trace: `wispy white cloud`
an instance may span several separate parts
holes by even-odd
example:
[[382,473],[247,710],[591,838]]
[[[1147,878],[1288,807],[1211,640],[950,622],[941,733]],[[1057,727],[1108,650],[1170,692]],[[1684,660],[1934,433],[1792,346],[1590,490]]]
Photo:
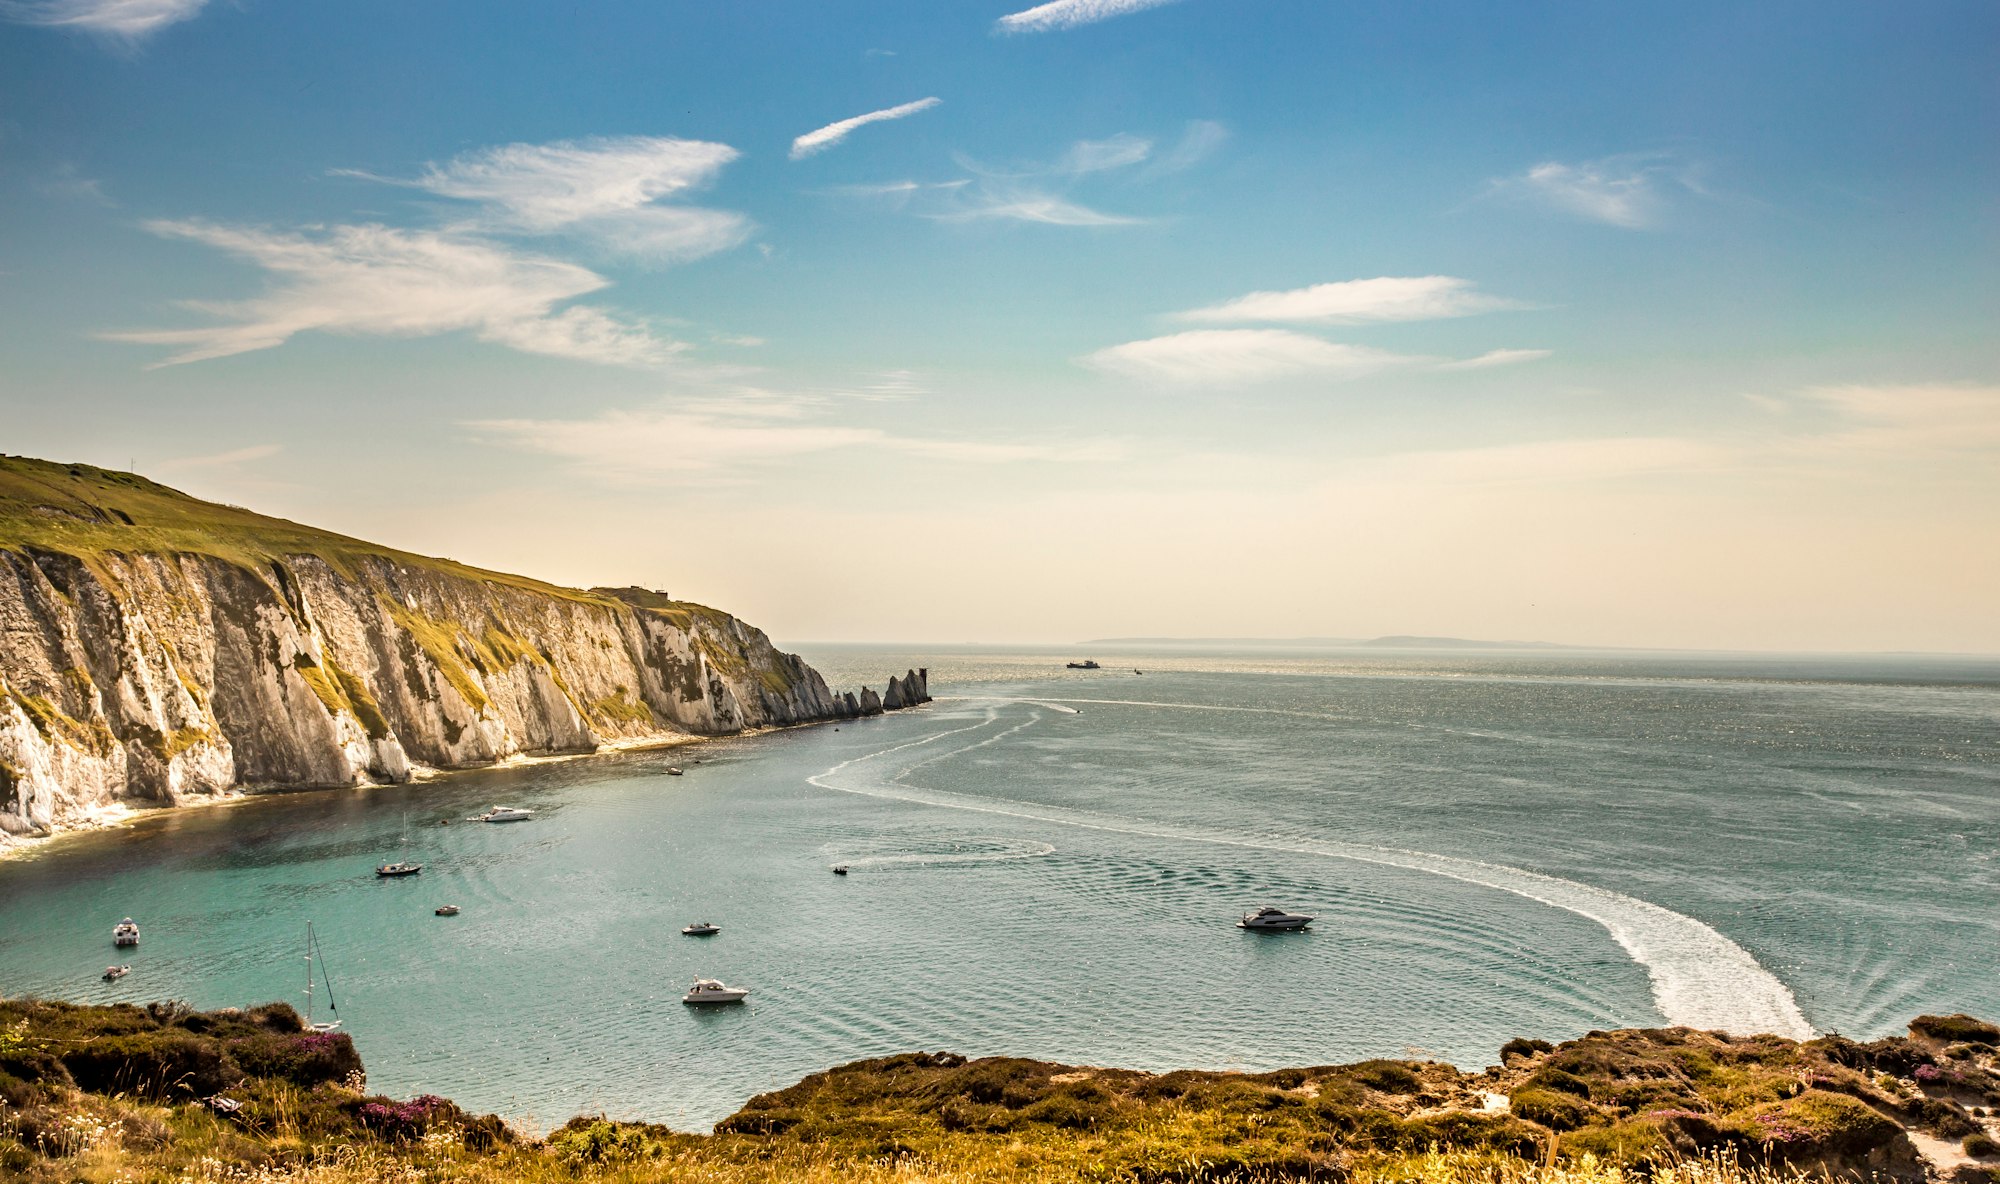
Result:
[[1225,303],[1176,314],[1178,319],[1211,323],[1290,322],[1339,324],[1381,321],[1410,321],[1458,317],[1519,306],[1513,302],[1476,291],[1471,281],[1449,276],[1385,277],[1325,283],[1293,290],[1253,292]]
[[182,364],[275,347],[303,332],[414,338],[458,331],[517,350],[600,363],[645,366],[660,364],[685,347],[597,308],[556,306],[605,287],[609,281],[584,267],[479,240],[372,225],[335,226],[308,233],[287,233],[198,222],[149,222],[152,232],[213,247],[265,269],[273,283],[259,298],[227,302],[187,301],[185,306],[221,319],[224,323],[196,328],[108,333],[106,339],[181,347],[158,365]]
[[1119,133],[1103,140],[1081,140],[1072,145],[1057,167],[1058,171],[1074,175],[1078,175],[1120,168],[1143,162],[1151,155],[1153,145],[1150,140],[1127,133]]
[[1540,360],[1551,356],[1553,351],[1545,349],[1510,349],[1504,348],[1489,351],[1476,357],[1442,363],[1438,368],[1445,370],[1476,370],[1520,364]]
[[4,0],[0,5],[0,15],[19,23],[81,30],[130,42],[136,42],[170,25],[192,19],[206,6],[208,0]]
[[995,31],[1007,33],[1043,32],[1066,29],[1093,23],[1171,3],[1176,0],[1054,0],[1048,3],[1001,17],[996,23]]
[[1703,193],[1692,166],[1665,152],[1621,155],[1571,164],[1555,161],[1540,162],[1518,175],[1491,182],[1490,192],[1515,196],[1578,217],[1626,229],[1652,229],[1660,225],[1667,213],[1669,192]]
[[1170,148],[1159,155],[1147,171],[1153,174],[1167,174],[1183,171],[1196,165],[1215,153],[1228,139],[1228,129],[1223,123],[1211,120],[1193,120],[1188,123],[1180,139]]
[[747,391],[746,397],[704,400],[639,409],[613,409],[588,417],[568,419],[504,419],[473,421],[465,425],[486,442],[572,461],[595,475],[635,483],[698,484],[737,480],[742,470],[812,455],[848,450],[870,450],[962,463],[1068,462],[1105,459],[1116,451],[1105,443],[996,442],[910,436],[870,427],[824,421],[825,399]]
[[461,155],[444,164],[433,164],[411,181],[346,170],[339,173],[410,186],[444,197],[480,203],[482,214],[469,229],[487,232],[576,235],[614,255],[659,263],[679,262],[739,246],[750,234],[751,222],[739,213],[668,202],[710,184],[740,153],[727,144],[667,137],[627,136],[499,146]]
[[64,162],[34,184],[45,195],[58,199],[111,207],[117,204],[105,193],[99,180],[83,176],[74,163]]
[[937,106],[942,102],[937,96],[922,99],[838,121],[799,136],[793,142],[790,153],[791,160],[799,160],[830,148],[841,142],[853,131],[868,124],[904,118]]
[[1080,360],[1094,369],[1127,377],[1183,384],[1199,383],[1231,385],[1308,375],[1350,379],[1426,360],[1365,347],[1329,342],[1311,335],[1278,329],[1238,329],[1230,330],[1196,330],[1125,343],[1094,352]]
[[1107,227],[1139,224],[1144,219],[1102,212],[1048,192],[1024,187],[1008,187],[998,191],[987,189],[968,195],[956,208],[927,216],[947,222],[1014,221],[1073,227]]

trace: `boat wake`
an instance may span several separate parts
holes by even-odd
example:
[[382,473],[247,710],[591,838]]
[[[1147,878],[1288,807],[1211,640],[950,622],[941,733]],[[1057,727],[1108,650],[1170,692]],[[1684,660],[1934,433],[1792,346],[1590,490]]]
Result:
[[1703,922],[1652,903],[1603,888],[1519,868],[1422,851],[1337,842],[1219,832],[1059,806],[926,788],[903,781],[916,769],[998,741],[1040,721],[1040,712],[995,734],[953,746],[947,740],[991,729],[1002,720],[996,703],[975,723],[939,731],[845,761],[807,779],[814,786],[839,792],[1167,840],[1348,860],[1415,870],[1500,890],[1579,915],[1601,925],[1648,975],[1656,1007],[1669,1023],[1745,1035],[1770,1033],[1801,1040],[1814,1034],[1790,990],[1737,943]]
[[851,856],[843,856],[838,860],[852,869],[887,869],[899,867],[977,864],[1039,858],[1053,854],[1056,849],[1053,844],[992,838],[976,840],[956,845],[950,850],[926,851],[908,851],[886,854]]

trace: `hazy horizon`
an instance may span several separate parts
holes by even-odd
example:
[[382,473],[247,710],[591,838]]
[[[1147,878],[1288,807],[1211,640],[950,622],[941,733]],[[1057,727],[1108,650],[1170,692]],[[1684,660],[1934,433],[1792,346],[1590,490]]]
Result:
[[401,548],[576,586],[644,584],[731,610],[789,645],[975,636],[988,645],[1113,636],[1449,636],[1595,646],[1784,653],[2000,653],[2000,254],[1992,194],[2000,191],[2000,8],[1968,0],[1890,12],[1868,3],[1598,7],[1156,0],[708,7],[613,0],[571,12],[505,0],[469,8],[358,2],[325,9],[185,0],[0,0],[0,451],[136,470],[189,492]]

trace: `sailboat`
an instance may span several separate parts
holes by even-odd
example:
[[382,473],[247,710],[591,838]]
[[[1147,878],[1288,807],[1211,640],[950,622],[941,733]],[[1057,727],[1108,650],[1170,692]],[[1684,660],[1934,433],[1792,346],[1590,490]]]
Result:
[[313,1018],[315,999],[315,975],[314,963],[316,956],[323,965],[324,959],[311,921],[307,922],[305,958],[308,972],[305,992],[307,1004],[306,1027],[311,1032],[331,1032],[342,1027],[342,1022],[338,1016],[330,975],[322,965],[317,975],[325,979],[330,1014],[334,1017],[327,1021],[315,1022]]

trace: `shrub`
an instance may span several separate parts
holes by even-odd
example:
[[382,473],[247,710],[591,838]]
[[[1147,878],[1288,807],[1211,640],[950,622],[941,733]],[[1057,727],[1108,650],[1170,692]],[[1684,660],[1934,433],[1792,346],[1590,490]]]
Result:
[[261,1035],[231,1042],[227,1048],[244,1071],[253,1076],[283,1079],[302,1086],[345,1080],[350,1073],[362,1071],[362,1063],[350,1037],[343,1033],[307,1032],[303,1033]]
[[1500,1047],[1500,1055],[1503,1062],[1512,1057],[1527,1057],[1552,1051],[1554,1046],[1546,1040],[1523,1038],[1513,1038]]
[[1586,1124],[1597,1113],[1589,1104],[1569,1094],[1538,1088],[1521,1088],[1510,1096],[1510,1110],[1517,1117],[1559,1131],[1571,1130]]
[[1354,1080],[1372,1089],[1391,1094],[1404,1095],[1418,1093],[1422,1087],[1421,1077],[1406,1063],[1390,1060],[1371,1060],[1352,1066],[1347,1073]]
[[106,1093],[127,1092],[146,1097],[199,1096],[215,1093],[232,1083],[219,1043],[181,1031],[169,1029],[149,1033],[107,1037],[91,1041],[63,1053],[60,1060],[81,1089]]
[[1545,1066],[1528,1078],[1524,1085],[1528,1087],[1544,1089],[1570,1094],[1588,1100],[1592,1095],[1591,1086],[1584,1078],[1552,1066]]
[[1942,1016],[1928,1015],[1916,1017],[1909,1026],[1913,1035],[1935,1040],[1973,1043],[1991,1046],[2000,1045],[2000,1027],[1962,1013]]
[[396,1102],[386,1098],[372,1099],[360,1104],[357,1113],[362,1124],[381,1137],[398,1142],[416,1140],[435,1123],[459,1117],[461,1113],[453,1103],[434,1095],[421,1095],[404,1102]]
[[1983,1132],[1967,1135],[1962,1142],[1962,1149],[1966,1155],[1977,1158],[2000,1156],[2000,1140]]
[[1809,1090],[1795,1098],[1764,1104],[1730,1116],[1729,1125],[1738,1135],[1781,1155],[1797,1157],[1828,1154],[1864,1154],[1901,1136],[1901,1127],[1866,1104],[1844,1095]]
[[1913,1120],[1921,1128],[1942,1138],[1958,1138],[1978,1132],[1982,1128],[1956,1104],[1944,1100],[1927,1098],[1917,1103],[1913,1108]]

